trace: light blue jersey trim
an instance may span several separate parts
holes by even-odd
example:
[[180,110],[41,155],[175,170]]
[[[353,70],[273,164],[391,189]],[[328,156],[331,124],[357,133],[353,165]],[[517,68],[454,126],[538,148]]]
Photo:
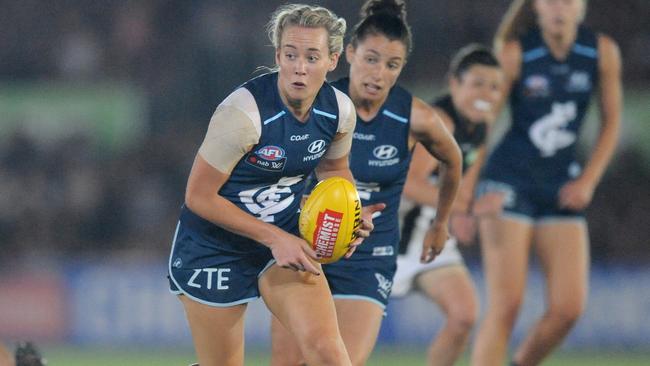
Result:
[[524,53],[523,58],[524,63],[530,62],[536,60],[545,56],[549,53],[548,52],[545,47],[539,47],[534,49],[533,49]]
[[267,124],[272,122],[283,116],[285,113],[286,115],[286,111],[283,110],[274,116],[269,118],[264,121],[263,120],[263,125],[267,125]]
[[317,114],[333,119],[337,119],[337,116],[333,114],[328,113],[315,108],[313,108],[312,111],[316,114]]
[[537,225],[550,225],[555,224],[572,223],[582,224],[586,225],[586,217],[575,215],[577,216],[544,216],[537,219],[536,222]]
[[519,213],[517,213],[509,211],[503,211],[503,212],[500,217],[507,219],[521,222],[527,224],[531,225],[534,223],[534,219],[532,217]]
[[576,53],[583,56],[591,58],[597,58],[597,51],[595,48],[575,43],[572,50]]
[[368,301],[377,304],[383,310],[387,307],[382,303],[371,297],[364,296],[358,295],[338,295],[334,294],[333,297],[335,299],[342,299],[357,300]]
[[199,303],[210,306],[217,307],[229,307],[246,303],[253,301],[259,298],[259,296],[252,297],[239,300],[233,302],[225,303],[218,303],[206,301],[198,298],[188,293],[179,285],[178,281],[174,278],[172,270],[172,254],[173,254],[180,225],[180,220],[179,220],[176,228],[173,240],[172,245],[168,267],[169,277],[176,287],[177,287],[178,291],[170,290],[171,293],[178,295],[183,295]]
[[408,119],[404,117],[402,117],[396,114],[385,109],[384,109],[382,113],[383,114],[389,117],[402,123],[407,123],[408,121]]

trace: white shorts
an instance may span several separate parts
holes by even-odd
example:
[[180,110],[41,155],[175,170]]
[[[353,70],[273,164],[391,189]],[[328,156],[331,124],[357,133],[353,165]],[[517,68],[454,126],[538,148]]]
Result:
[[423,239],[425,231],[419,230],[414,232],[411,240],[408,245],[407,251],[404,255],[399,255],[397,261],[397,270],[394,277],[391,296],[396,297],[401,297],[407,295],[413,288],[416,276],[422,273],[451,265],[464,265],[464,261],[457,247],[457,243],[456,239],[452,237],[446,242],[443,250],[432,262],[423,264],[420,260]]

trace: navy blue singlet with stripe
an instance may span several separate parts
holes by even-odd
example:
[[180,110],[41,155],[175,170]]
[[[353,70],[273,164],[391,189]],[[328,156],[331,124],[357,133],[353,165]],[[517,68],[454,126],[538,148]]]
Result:
[[[391,256],[396,255],[399,238],[398,209],[411,158],[411,151],[408,146],[410,126],[410,117],[412,102],[412,94],[397,85],[390,90],[388,97],[375,117],[369,121],[365,121],[358,117],[354,134],[350,157],[350,167],[356,181],[357,191],[358,189],[363,206],[383,202],[387,207],[373,221],[375,227],[369,238],[365,239],[362,245],[358,247],[351,259],[361,259],[371,256]],[[349,95],[349,78],[342,78],[331,85]]]
[[[242,85],[251,92],[257,104],[261,120],[261,135],[257,144],[245,155],[241,158],[232,171],[229,178],[219,191],[220,195],[260,220],[271,223],[289,232],[297,234],[297,216],[307,176],[312,173],[334,138],[338,128],[338,104],[334,89],[327,82],[321,88],[314,102],[307,122],[301,122],[296,119],[282,102],[277,87],[277,73],[270,73],[257,77]],[[230,232],[205,220],[183,207],[180,221],[181,225],[188,225],[201,234],[205,241],[240,252],[264,249],[268,249],[248,238]]]
[[510,97],[512,124],[510,129],[489,158],[485,168],[484,178],[504,182],[517,186],[526,185],[544,189],[543,194],[553,195],[562,184],[580,174],[580,167],[575,160],[576,141],[588,107],[592,92],[598,86],[598,59],[597,36],[590,30],[580,27],[574,44],[565,60],[558,60],[551,54],[542,37],[540,30],[535,28],[519,40],[522,48],[522,61],[520,77],[513,85]]
[[[335,90],[328,84],[323,85],[314,102],[307,121],[301,123],[287,109],[280,97],[277,86],[277,73],[271,73],[256,78],[242,85],[253,95],[259,111],[261,123],[261,135],[257,144],[238,161],[225,184],[219,189],[219,194],[250,215],[297,235],[299,206],[306,184],[305,177],[311,174],[331,143],[338,129],[339,113]],[[183,205],[169,260],[170,292],[177,294],[183,294],[203,304],[224,307],[245,303],[259,297],[258,278],[273,262],[273,256],[269,248],[250,239],[224,229],[202,218]]]

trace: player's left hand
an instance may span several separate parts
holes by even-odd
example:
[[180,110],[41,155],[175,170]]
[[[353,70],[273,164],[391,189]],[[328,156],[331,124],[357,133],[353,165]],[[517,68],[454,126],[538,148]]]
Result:
[[571,180],[562,186],[558,194],[559,204],[560,208],[568,209],[574,211],[579,211],[583,210],[588,206],[592,199],[595,187],[594,185],[584,179],[577,178],[579,179]]
[[371,205],[362,207],[361,216],[361,223],[359,227],[355,232],[357,237],[349,246],[350,248],[345,255],[346,259],[350,257],[355,251],[357,246],[361,244],[365,238],[369,236],[371,232],[374,228],[373,220],[373,216],[377,213],[381,212],[387,205],[383,203],[377,203]]
[[447,222],[439,222],[435,219],[434,221],[428,230],[423,241],[422,253],[420,260],[423,263],[428,263],[434,260],[436,256],[440,254],[444,248],[445,244],[449,237]]

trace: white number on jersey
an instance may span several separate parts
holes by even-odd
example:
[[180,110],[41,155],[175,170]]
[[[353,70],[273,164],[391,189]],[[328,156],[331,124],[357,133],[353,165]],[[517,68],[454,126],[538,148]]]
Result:
[[242,203],[244,203],[248,210],[255,215],[261,220],[265,222],[274,222],[274,215],[284,210],[292,204],[295,198],[295,194],[293,194],[290,187],[295,184],[299,183],[303,179],[302,175],[295,177],[283,177],[275,184],[269,186],[259,187],[240,192],[239,195]]
[[370,200],[371,196],[373,192],[379,192],[380,188],[379,183],[372,182],[366,183],[368,182],[364,182],[356,181],[355,184],[360,198],[367,201]]
[[575,102],[568,102],[564,103],[553,103],[551,113],[534,122],[531,126],[529,132],[529,136],[534,145],[540,150],[542,157],[550,157],[556,154],[557,151],[573,144],[576,140],[576,134],[565,129],[570,121],[574,120],[576,116],[576,107]]

